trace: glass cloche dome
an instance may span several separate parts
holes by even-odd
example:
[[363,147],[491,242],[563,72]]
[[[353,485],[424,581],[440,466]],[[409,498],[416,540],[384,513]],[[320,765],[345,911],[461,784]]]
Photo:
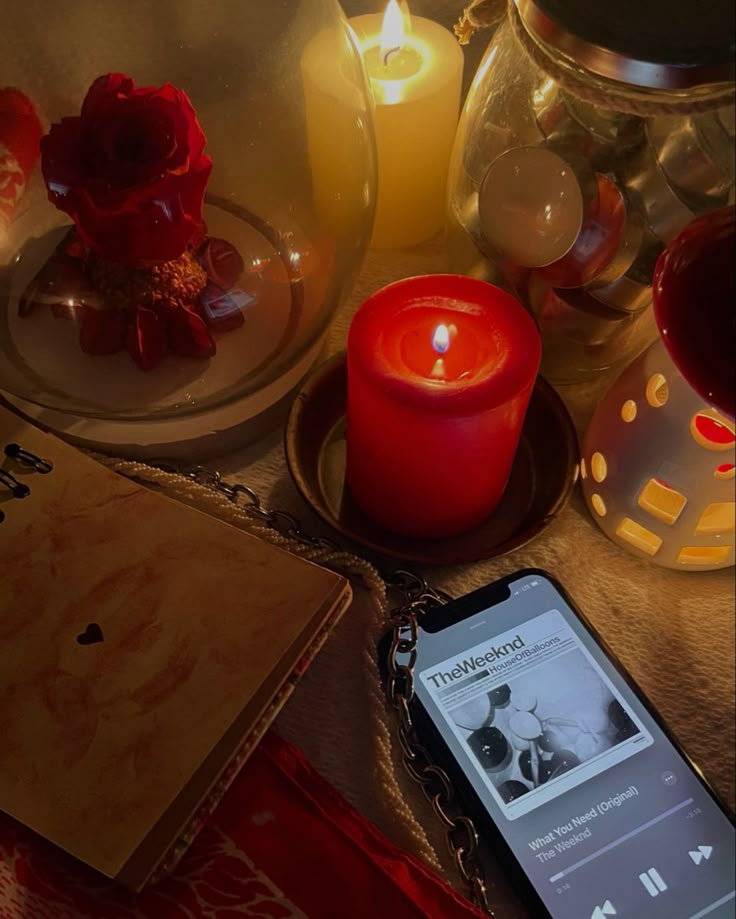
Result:
[[359,55],[336,0],[291,0],[278,4],[157,0],[79,0],[71,5],[29,0],[6,9],[0,39],[0,389],[23,410],[60,431],[104,445],[174,443],[233,426],[263,413],[293,390],[316,359],[330,319],[351,288],[370,235],[375,195],[375,152],[368,91]]

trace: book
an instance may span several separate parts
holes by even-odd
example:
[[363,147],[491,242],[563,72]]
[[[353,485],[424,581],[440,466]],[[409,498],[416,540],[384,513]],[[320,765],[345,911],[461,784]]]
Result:
[[[217,785],[254,745],[284,702],[294,675],[315,651],[351,599],[347,580],[191,507],[172,500],[112,471],[0,406],[0,620],[0,809],[90,866],[138,891],[168,860]],[[54,465],[46,474],[5,454],[12,443]]]

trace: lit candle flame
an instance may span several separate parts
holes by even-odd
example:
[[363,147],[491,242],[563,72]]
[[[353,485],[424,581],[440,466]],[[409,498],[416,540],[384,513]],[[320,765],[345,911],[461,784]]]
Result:
[[402,10],[397,0],[389,0],[383,19],[380,44],[380,52],[384,65],[388,64],[391,55],[400,51],[404,44],[406,30]]
[[450,331],[446,325],[440,324],[435,330],[432,341],[433,347],[437,353],[442,354],[446,353],[450,344]]

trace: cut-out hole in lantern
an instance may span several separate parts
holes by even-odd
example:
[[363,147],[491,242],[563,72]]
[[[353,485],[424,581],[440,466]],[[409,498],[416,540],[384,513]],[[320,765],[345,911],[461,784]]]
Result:
[[733,448],[736,441],[733,424],[714,410],[705,410],[695,414],[691,420],[690,429],[692,436],[701,447],[713,451],[723,451]]
[[620,538],[649,555],[654,556],[659,550],[663,541],[659,536],[632,520],[631,518],[624,517],[616,529],[616,535]]
[[623,421],[629,423],[633,422],[637,415],[637,406],[635,400],[627,400],[623,405],[621,411],[621,416]]
[[727,560],[731,552],[731,547],[727,546],[711,546],[707,547],[683,547],[678,555],[677,560],[678,564],[693,566],[711,566],[721,564]]
[[704,511],[699,520],[695,531],[696,535],[734,532],[736,528],[736,503],[732,502],[711,503]]
[[661,480],[652,478],[647,482],[638,497],[638,505],[646,511],[666,523],[671,525],[675,523],[679,517],[687,502],[686,497]]
[[726,480],[733,479],[736,475],[736,465],[732,463],[724,463],[717,467],[714,474],[716,478]]
[[602,453],[597,452],[592,455],[590,465],[591,469],[591,473],[596,482],[600,483],[604,481],[607,475],[607,464],[605,458]]
[[659,373],[654,373],[648,382],[646,389],[646,397],[649,404],[655,408],[659,408],[665,405],[669,396],[669,391],[667,381],[663,374]]
[[587,477],[587,469],[586,464],[584,459],[580,459],[580,474],[582,479],[585,480]]
[[601,517],[604,517],[606,515],[607,511],[606,505],[602,497],[599,494],[595,493],[591,495],[591,503],[595,512]]

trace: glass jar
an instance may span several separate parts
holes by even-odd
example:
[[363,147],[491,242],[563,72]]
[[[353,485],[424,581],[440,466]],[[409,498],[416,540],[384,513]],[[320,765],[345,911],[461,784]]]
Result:
[[591,9],[582,0],[561,4],[554,0],[516,0],[491,41],[473,83],[462,114],[450,168],[448,199],[448,246],[451,269],[500,284],[522,300],[538,321],[544,344],[542,373],[554,383],[580,382],[627,363],[657,337],[651,314],[651,279],[661,249],[694,217],[734,201],[733,59],[730,45],[732,10],[719,2],[704,10],[694,5],[676,23],[661,0],[635,8]]
[[[368,90],[359,53],[336,0],[300,0],[268,7],[231,0],[209,3],[82,0],[71,7],[31,0],[6,10],[0,37],[0,88],[14,86],[31,102],[56,140],[41,140],[41,164],[34,167],[11,223],[0,221],[0,386],[20,408],[52,427],[104,445],[168,444],[227,428],[261,415],[297,386],[319,354],[328,323],[351,289],[370,235],[375,197],[375,151]],[[143,126],[179,107],[167,128],[175,145],[196,142],[198,123],[207,141],[199,162],[212,161],[201,214],[203,222],[174,261],[149,229],[122,219],[140,194],[155,209],[163,237],[187,218],[197,222],[189,180],[199,168],[189,159],[166,172],[166,183],[186,179],[163,204],[148,174],[141,185],[138,159],[170,155],[166,140],[139,137],[141,96],[150,91],[155,110]],[[58,165],[64,130],[77,131],[78,155]],[[119,170],[126,169],[124,187],[99,189],[101,171]],[[181,304],[165,284],[182,269]],[[136,130],[109,121],[131,117]],[[112,73],[102,88],[97,79]]]

